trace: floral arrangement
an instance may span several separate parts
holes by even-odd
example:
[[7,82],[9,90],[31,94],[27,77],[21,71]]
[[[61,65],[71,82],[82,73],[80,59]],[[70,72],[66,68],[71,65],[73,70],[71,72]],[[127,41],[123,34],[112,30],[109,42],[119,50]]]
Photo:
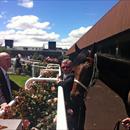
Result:
[[31,89],[32,88],[30,91],[26,91],[23,89],[22,89],[14,95],[19,97],[17,102],[15,106],[13,106],[13,118],[22,118],[23,120],[24,129],[27,130],[54,130],[56,129],[56,125],[57,99],[57,84],[53,82],[41,81],[40,82],[36,81],[31,85]]

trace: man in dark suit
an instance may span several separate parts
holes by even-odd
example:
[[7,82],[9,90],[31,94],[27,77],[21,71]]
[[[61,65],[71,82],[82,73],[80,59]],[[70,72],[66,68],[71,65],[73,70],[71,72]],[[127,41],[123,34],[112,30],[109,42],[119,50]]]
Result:
[[64,93],[66,110],[67,114],[67,121],[69,130],[84,130],[85,114],[86,106],[85,108],[84,98],[83,94],[81,94],[77,96],[73,96],[71,95],[71,91],[73,86],[74,78],[74,74],[73,70],[72,61],[68,59],[66,59],[62,61],[61,65],[62,75],[60,76],[61,80],[60,84],[63,88]]
[[13,99],[12,94],[12,89],[17,90],[19,89],[19,86],[9,79],[8,74],[7,76],[7,71],[10,66],[11,68],[11,58],[9,54],[5,52],[1,52],[0,55],[0,103],[1,109],[6,109],[4,108],[8,107],[8,103]]
[[74,75],[72,69],[72,61],[68,59],[66,59],[62,61],[61,65],[61,69],[62,73],[58,80],[58,85],[62,86],[63,88],[65,101],[65,105],[67,113],[67,121],[69,130],[73,130],[74,128],[74,126],[73,113],[74,115],[73,111],[71,101],[70,93],[72,89],[74,79]]

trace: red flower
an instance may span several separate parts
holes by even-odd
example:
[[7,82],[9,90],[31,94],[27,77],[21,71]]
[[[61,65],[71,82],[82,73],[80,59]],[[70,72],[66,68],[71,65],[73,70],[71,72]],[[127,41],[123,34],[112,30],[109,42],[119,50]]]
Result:
[[22,123],[23,123],[23,128],[26,129],[29,127],[30,123],[31,122],[27,119],[24,119]]
[[55,92],[56,90],[55,86],[52,86],[51,89],[52,92]]

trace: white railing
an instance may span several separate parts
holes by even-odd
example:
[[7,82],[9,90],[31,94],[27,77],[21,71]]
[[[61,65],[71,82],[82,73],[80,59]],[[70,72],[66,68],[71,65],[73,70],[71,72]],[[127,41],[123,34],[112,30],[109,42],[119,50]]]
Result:
[[64,99],[63,88],[60,86],[58,86],[58,97],[57,112],[57,119],[56,130],[68,130],[67,122],[66,115],[65,104]]
[[32,65],[32,77],[34,77],[35,73],[35,67],[40,68],[46,69],[46,66],[41,66],[37,65],[36,66],[34,62]]
[[58,67],[59,69],[60,65],[59,64],[55,64],[49,63],[48,65],[47,63],[47,68],[51,67],[56,68]]
[[47,68],[45,69],[50,68],[52,67],[54,70],[58,70],[54,68],[58,68],[59,74],[60,77],[61,73],[61,68],[59,64],[53,64],[49,63],[51,64],[47,64]]
[[61,71],[59,67],[59,69],[49,69],[45,68],[47,69],[41,69],[41,71],[49,71],[54,72],[58,72],[58,75],[56,77],[61,75]]
[[[59,75],[61,75],[61,71],[60,66],[59,64],[54,64],[50,63],[46,65],[48,66],[43,66],[35,65],[35,63],[33,63],[32,66],[32,77],[34,77],[35,73],[35,67],[39,68],[48,69],[46,70],[51,69],[53,71],[59,71]],[[57,70],[57,68],[58,68],[58,69]]]
[[25,88],[29,88],[28,87],[29,84],[34,82],[37,81],[49,81],[54,82],[58,79],[56,78],[43,78],[39,76],[40,77],[33,77],[28,79],[25,83]]

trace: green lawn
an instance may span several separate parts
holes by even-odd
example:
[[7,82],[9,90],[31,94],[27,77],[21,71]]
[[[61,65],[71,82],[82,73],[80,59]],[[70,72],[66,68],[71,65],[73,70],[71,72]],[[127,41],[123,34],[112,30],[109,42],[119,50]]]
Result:
[[25,75],[19,75],[13,74],[9,74],[9,78],[12,80],[21,87],[24,87],[24,85],[27,79],[31,78],[30,77]]

